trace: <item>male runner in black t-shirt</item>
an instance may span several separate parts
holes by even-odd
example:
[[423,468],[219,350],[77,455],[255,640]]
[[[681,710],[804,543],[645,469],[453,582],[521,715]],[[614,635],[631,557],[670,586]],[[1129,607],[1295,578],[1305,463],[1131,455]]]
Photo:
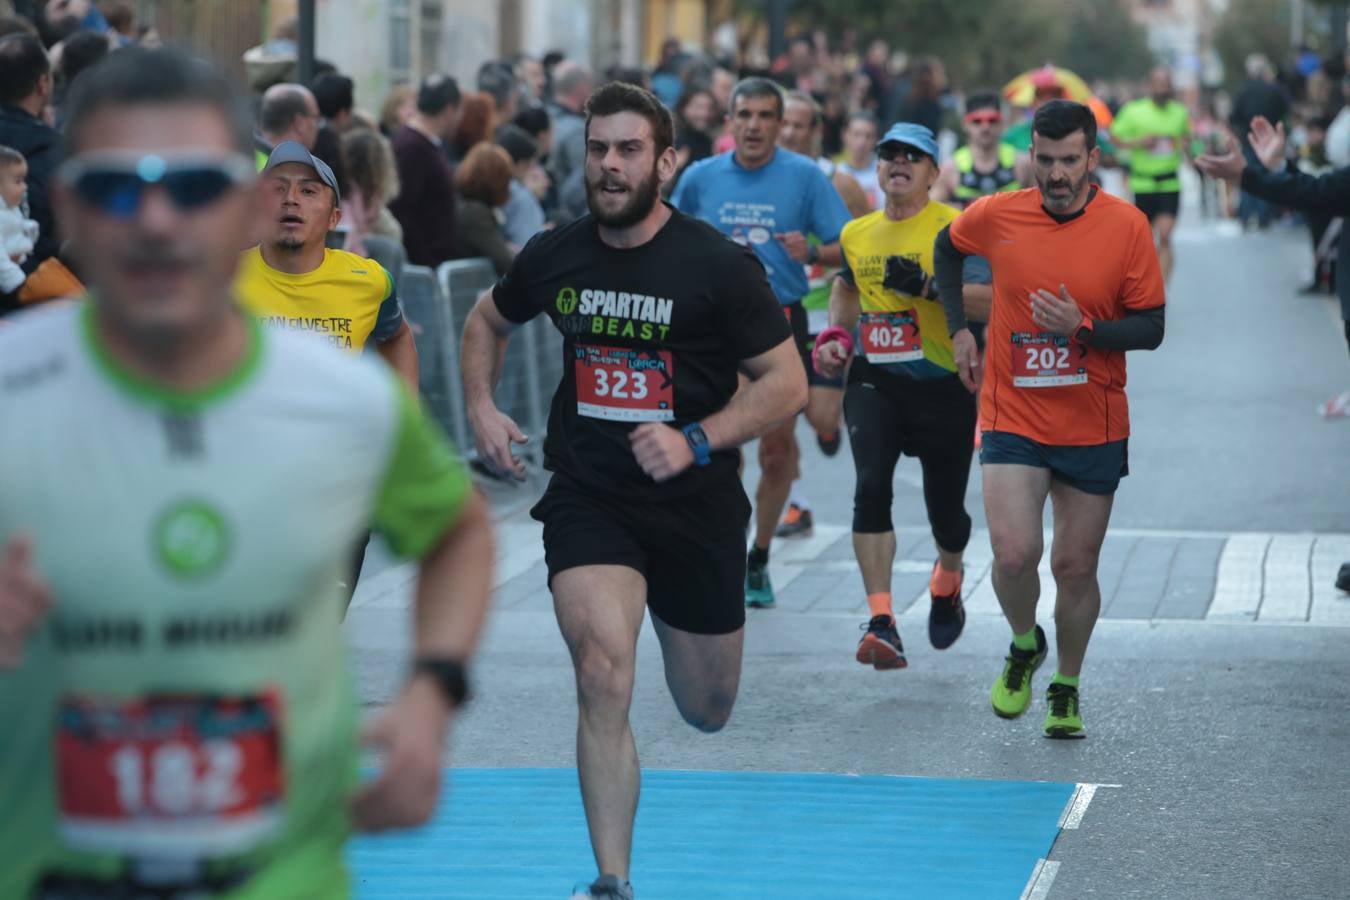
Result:
[[[532,515],[544,523],[545,556],[559,624],[575,665],[579,705],[578,762],[583,799],[600,876],[580,897],[632,898],[627,879],[639,782],[638,758],[628,720],[638,633],[647,607],[662,647],[668,687],[685,721],[706,732],[719,730],[729,717],[739,684],[744,625],[745,530],[751,509],[738,476],[736,447],[800,411],[807,400],[806,377],[790,328],[753,253],[659,200],[660,185],[675,175],[671,115],[652,94],[629,85],[609,84],[587,101],[586,188],[591,215],[531,240],[496,286],[482,296],[466,323],[461,358],[467,401],[480,457],[498,471],[524,476],[510,449],[525,436],[493,403],[492,384],[507,334],[543,311],[564,336],[564,376],[552,403],[544,456],[554,478]],[[755,380],[737,394],[738,369]]]

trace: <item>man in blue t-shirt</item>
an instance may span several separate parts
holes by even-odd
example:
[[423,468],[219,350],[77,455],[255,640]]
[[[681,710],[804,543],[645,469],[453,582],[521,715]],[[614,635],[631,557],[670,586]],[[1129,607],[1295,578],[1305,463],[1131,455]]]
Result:
[[[747,78],[738,83],[731,92],[728,123],[736,144],[734,152],[702,160],[687,169],[673,193],[672,204],[681,211],[709,222],[737,242],[752,247],[765,268],[771,286],[791,324],[808,373],[811,366],[808,345],[807,314],[800,301],[809,290],[804,264],[840,265],[839,235],[851,216],[836,190],[814,161],[776,146],[784,112],[784,99],[779,86],[763,78]],[[760,438],[761,481],[756,491],[756,531],[747,566],[746,604],[753,607],[773,606],[774,597],[767,570],[769,546],[793,481],[798,477],[799,451],[794,434],[795,418]],[[807,243],[807,233],[817,237],[821,244]]]

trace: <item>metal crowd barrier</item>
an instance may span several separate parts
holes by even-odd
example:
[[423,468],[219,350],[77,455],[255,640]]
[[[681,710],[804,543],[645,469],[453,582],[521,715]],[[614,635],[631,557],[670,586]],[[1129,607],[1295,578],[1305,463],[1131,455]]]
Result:
[[[444,262],[434,274],[428,267],[405,265],[398,291],[415,336],[420,362],[420,386],[424,405],[466,456],[474,456],[474,438],[468,421],[459,369],[459,346],[466,317],[480,294],[496,282],[495,270],[486,258]],[[515,421],[530,439],[517,453],[531,465],[542,464],[542,441],[545,433],[550,399],[561,377],[561,339],[545,316],[539,316],[517,331],[509,342],[495,396],[498,407]]]

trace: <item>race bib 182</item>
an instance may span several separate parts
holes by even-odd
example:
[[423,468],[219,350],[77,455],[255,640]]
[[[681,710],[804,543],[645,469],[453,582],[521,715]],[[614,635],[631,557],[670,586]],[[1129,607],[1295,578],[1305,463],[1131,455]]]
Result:
[[579,414],[587,417],[626,422],[662,422],[675,420],[672,352],[665,350],[653,351],[582,344],[574,345],[577,409]]
[[235,698],[193,695],[154,695],[127,701],[110,701],[79,697],[64,697],[57,720],[56,745],[61,834],[67,845],[76,850],[133,857],[165,857],[203,859],[247,853],[274,838],[281,828],[284,783],[280,698],[272,694]]
[[1086,345],[1071,342],[1069,338],[1049,333],[1013,332],[1012,337],[1012,367],[1013,383],[1015,387],[1037,388],[1084,384],[1088,381],[1086,358],[1088,350]]
[[917,319],[913,310],[900,312],[871,312],[862,314],[859,324],[859,334],[863,353],[868,362],[876,364],[910,362],[922,360],[924,355]]

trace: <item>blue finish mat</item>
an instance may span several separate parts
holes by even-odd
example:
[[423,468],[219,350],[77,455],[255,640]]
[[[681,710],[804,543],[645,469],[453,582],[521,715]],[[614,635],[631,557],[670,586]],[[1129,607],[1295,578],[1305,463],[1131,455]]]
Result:
[[[748,772],[644,771],[634,842],[632,880],[640,900],[688,898],[840,898],[847,897],[1018,899],[1040,858],[1047,856],[1074,784]],[[356,898],[567,898],[572,885],[595,875],[574,769],[452,769],[433,823],[416,832],[354,840],[350,855]]]

